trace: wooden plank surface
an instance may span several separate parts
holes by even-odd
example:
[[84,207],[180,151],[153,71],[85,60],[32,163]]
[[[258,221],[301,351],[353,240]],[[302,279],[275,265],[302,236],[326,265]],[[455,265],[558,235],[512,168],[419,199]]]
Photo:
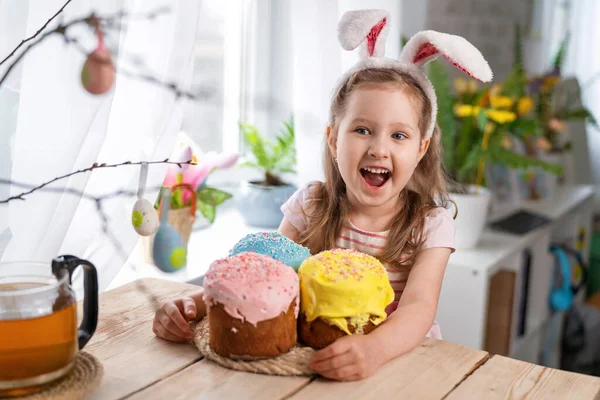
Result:
[[447,400],[470,399],[526,399],[530,400],[537,399],[541,400],[550,399],[593,399],[600,398],[600,378],[552,369],[500,356],[494,356],[470,376],[448,396]]
[[100,295],[100,319],[96,334],[84,350],[93,354],[103,363],[105,375],[99,388],[89,397],[94,400],[130,398],[137,399],[261,399],[328,399],[413,398],[424,399],[505,398],[533,399],[560,398],[592,399],[600,390],[600,379],[546,368],[495,355],[488,362],[488,353],[443,341],[427,339],[413,351],[383,366],[374,376],[359,382],[343,383],[320,379],[312,381],[308,378],[270,376],[238,372],[223,368],[208,360],[204,360],[192,344],[175,344],[156,338],[151,328],[154,309],[144,290],[153,293],[160,302],[198,290],[196,286],[156,279],[143,279],[141,290],[139,281]]
[[264,400],[284,398],[310,383],[310,377],[282,377],[240,372],[223,368],[209,360],[204,359],[171,376],[129,398],[131,400],[162,399],[174,400],[195,399],[257,399]]
[[[99,317],[97,329],[88,346],[124,332],[142,323],[153,320],[155,311],[148,293],[154,295],[160,304],[168,299],[190,294],[200,289],[198,286],[152,278],[147,278],[127,284],[113,290],[102,293],[99,298]],[[82,316],[82,305],[80,301],[78,316]]]
[[[181,370],[201,359],[201,355],[192,344],[176,344],[156,338],[151,328],[154,310],[150,301],[140,288],[139,282],[135,282],[108,292],[102,293],[100,297],[100,314],[98,327],[96,333],[84,350],[96,356],[104,365],[104,377],[100,386],[92,395],[91,399],[117,399],[136,392]],[[152,293],[162,302],[168,298],[175,297],[198,290],[197,286],[171,282],[157,279],[143,279],[144,289]]]
[[410,352],[392,361],[380,368],[376,374],[362,381],[341,383],[320,378],[310,384],[290,398],[296,400],[317,398],[318,400],[333,399],[396,399],[400,398],[413,399],[441,399],[447,394],[467,376],[487,359],[487,352],[469,348],[448,342],[431,339],[425,339],[422,344]]

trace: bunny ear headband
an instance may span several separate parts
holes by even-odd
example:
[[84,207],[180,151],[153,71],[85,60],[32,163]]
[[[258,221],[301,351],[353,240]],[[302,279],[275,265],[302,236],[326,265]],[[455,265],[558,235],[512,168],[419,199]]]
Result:
[[431,120],[425,133],[425,138],[430,138],[434,130],[437,114],[437,101],[434,89],[432,85],[422,69],[425,64],[441,55],[456,67],[468,75],[483,82],[488,82],[492,80],[492,72],[488,64],[478,49],[462,37],[429,30],[419,32],[410,39],[401,52],[398,60],[384,57],[386,39],[388,31],[389,14],[384,10],[354,10],[344,14],[338,25],[338,39],[344,50],[353,50],[359,47],[361,59],[340,78],[335,86],[334,95],[353,73],[365,69],[378,68],[393,69],[410,74],[420,85],[430,101],[432,108]]

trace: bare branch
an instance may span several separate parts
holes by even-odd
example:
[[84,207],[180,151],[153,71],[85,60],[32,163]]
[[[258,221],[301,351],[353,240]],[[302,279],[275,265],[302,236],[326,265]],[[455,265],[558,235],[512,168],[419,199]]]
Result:
[[[15,48],[3,62],[9,59],[23,44],[36,38],[37,40],[32,41],[25,49],[8,67],[0,79],[0,87],[5,81],[9,75],[27,53],[51,36],[57,34],[62,35],[67,43],[75,43],[80,44],[77,40],[71,37],[67,37],[67,32],[71,27],[83,24],[94,26],[98,23],[102,26],[112,27],[116,24],[120,24],[120,19],[129,15],[134,19],[142,19],[152,20],[169,9],[162,7],[147,13],[139,14],[129,14],[123,10],[107,16],[98,16],[94,12],[84,17],[78,18],[64,24],[60,24],[55,28],[41,35],[43,30],[56,15],[51,18],[35,35],[25,40]],[[83,50],[87,56],[88,53],[82,45],[79,50]]]
[[65,4],[33,35],[21,41],[18,46],[13,49],[11,53],[0,62],[0,66],[6,62],[10,58],[26,43],[36,38],[58,15],[62,13],[65,8],[72,0],[67,0]]
[[[172,162],[166,159],[162,161],[148,161],[132,162],[128,161],[116,164],[101,164],[95,163],[90,167],[76,171],[54,178],[39,185],[31,188],[27,191],[21,193],[4,199],[0,199],[0,205],[15,200],[25,200],[25,196],[26,196],[51,184],[60,180],[65,179],[78,174],[89,172],[95,169],[108,168],[113,168],[126,165],[140,165],[143,163],[150,164],[163,164],[186,165],[198,165],[190,160],[185,162]],[[98,198],[90,196],[82,192],[72,189],[55,189],[48,188],[48,191],[54,191],[56,192],[63,191],[89,198],[95,200]],[[0,183],[9,184],[22,187],[31,187],[25,184],[14,182],[10,180],[0,179]],[[129,194],[125,191],[120,191],[116,194]],[[161,188],[156,188],[157,190]]]

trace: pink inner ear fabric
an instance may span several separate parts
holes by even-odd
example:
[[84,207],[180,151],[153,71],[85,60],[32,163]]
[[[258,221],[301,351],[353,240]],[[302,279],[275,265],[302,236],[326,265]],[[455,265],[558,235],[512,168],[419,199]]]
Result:
[[[413,60],[414,63],[417,63],[435,54],[439,53],[439,51],[432,43],[428,42],[420,47],[415,56]],[[445,58],[457,68],[470,77],[474,78],[472,74],[448,56],[444,55]]]
[[384,18],[376,25],[371,29],[367,36],[367,47],[369,56],[373,57],[375,46],[375,44],[378,37],[386,23],[386,18]]

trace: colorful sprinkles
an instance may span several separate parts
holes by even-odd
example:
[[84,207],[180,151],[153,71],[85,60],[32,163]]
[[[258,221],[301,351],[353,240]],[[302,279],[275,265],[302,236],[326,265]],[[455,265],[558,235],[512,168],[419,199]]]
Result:
[[260,232],[247,235],[243,238],[230,250],[229,255],[231,256],[245,252],[252,252],[269,256],[274,259],[283,263],[297,270],[300,265],[306,258],[310,257],[310,253],[309,249],[296,243],[278,232]]

